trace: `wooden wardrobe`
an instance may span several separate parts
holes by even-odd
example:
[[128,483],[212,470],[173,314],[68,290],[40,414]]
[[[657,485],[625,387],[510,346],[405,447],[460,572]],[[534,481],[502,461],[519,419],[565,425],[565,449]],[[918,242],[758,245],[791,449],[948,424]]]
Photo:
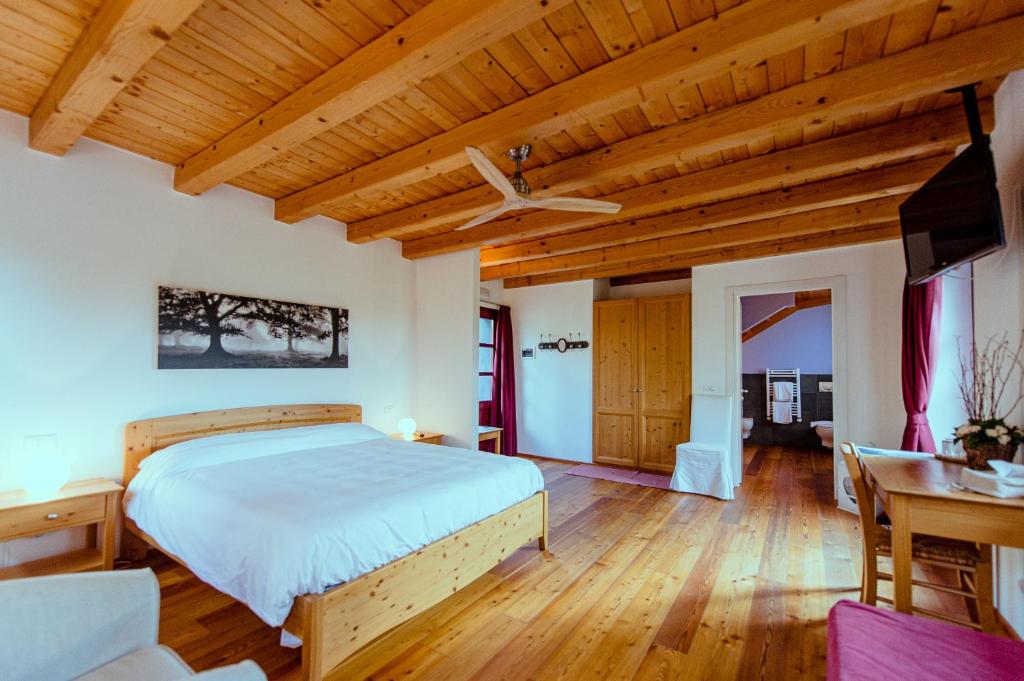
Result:
[[691,386],[691,300],[689,294],[657,297],[594,302],[593,389],[594,394],[593,437],[593,460],[597,463],[613,464],[669,473],[675,466],[675,445],[688,440]]

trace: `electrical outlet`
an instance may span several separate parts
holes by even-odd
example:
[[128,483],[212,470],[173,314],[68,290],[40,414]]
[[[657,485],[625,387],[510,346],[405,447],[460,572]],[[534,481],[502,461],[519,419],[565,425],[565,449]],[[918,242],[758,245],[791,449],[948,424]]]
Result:
[[701,392],[705,394],[712,394],[716,393],[716,386],[713,384],[702,384],[701,388]]
[[387,405],[383,407],[383,412],[385,416],[392,415],[394,415],[393,414],[395,410],[395,406],[393,405]]

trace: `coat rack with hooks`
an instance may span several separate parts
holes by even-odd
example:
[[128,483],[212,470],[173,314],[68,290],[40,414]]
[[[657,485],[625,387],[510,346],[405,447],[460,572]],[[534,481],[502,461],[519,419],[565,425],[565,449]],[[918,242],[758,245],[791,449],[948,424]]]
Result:
[[547,334],[547,341],[544,340],[545,334],[540,334],[540,341],[538,344],[538,350],[556,350],[562,354],[570,350],[585,349],[589,347],[589,342],[582,339],[582,334],[578,332],[569,334],[569,339],[562,337],[555,339],[551,334]]

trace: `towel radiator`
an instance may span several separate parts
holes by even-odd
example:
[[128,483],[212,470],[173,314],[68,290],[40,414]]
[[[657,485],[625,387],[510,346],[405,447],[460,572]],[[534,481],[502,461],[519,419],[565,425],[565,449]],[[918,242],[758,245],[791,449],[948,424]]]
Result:
[[766,383],[767,401],[766,414],[769,422],[772,418],[772,409],[775,398],[773,383],[778,382],[794,383],[793,396],[791,403],[792,416],[794,421],[802,421],[801,398],[800,369],[766,369]]

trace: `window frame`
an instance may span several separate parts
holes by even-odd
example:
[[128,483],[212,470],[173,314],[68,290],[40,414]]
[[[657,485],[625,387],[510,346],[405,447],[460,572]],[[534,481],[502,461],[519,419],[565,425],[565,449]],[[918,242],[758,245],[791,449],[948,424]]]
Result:
[[[492,395],[490,400],[479,400],[479,425],[492,425],[494,398],[494,369],[493,362],[490,371],[479,371],[478,365],[478,377],[488,376],[491,380]],[[479,344],[478,355],[485,348],[490,348],[492,352],[492,358],[496,356],[496,332],[497,310],[488,307],[480,306],[479,318],[492,320],[492,336],[487,342],[482,338],[478,339]]]

